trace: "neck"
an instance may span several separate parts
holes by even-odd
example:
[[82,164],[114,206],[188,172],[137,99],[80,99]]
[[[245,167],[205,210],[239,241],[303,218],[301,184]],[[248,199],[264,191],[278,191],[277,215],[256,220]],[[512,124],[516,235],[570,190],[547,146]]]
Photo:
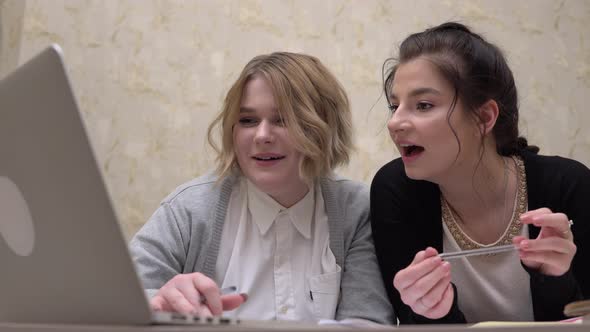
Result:
[[512,206],[508,203],[513,197],[513,186],[516,182],[513,165],[509,158],[498,155],[495,151],[484,155],[481,160],[477,159],[466,163],[461,167],[455,168],[454,173],[438,183],[443,196],[458,216],[459,221],[464,224],[476,223],[490,218],[482,218],[487,212],[496,211],[495,215],[505,221],[507,206]]
[[310,189],[310,185],[302,181],[301,181],[295,185],[289,186],[284,190],[271,193],[267,193],[277,202],[283,207],[288,208],[294,205],[304,198]]

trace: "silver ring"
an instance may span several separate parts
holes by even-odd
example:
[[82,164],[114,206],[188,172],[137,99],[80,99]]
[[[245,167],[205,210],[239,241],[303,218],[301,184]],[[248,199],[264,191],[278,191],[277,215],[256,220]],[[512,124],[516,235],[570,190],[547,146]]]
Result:
[[573,220],[569,219],[571,220],[568,220],[568,229],[562,232],[562,234],[566,235],[571,232],[571,228],[574,223],[573,224]]

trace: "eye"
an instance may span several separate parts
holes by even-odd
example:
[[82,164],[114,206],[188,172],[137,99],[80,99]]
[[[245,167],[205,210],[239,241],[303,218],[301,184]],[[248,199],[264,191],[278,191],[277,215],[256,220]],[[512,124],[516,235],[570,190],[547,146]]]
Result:
[[417,109],[421,111],[425,111],[430,109],[434,106],[430,103],[426,102],[419,102],[416,106]]
[[250,117],[243,117],[238,119],[238,121],[241,126],[248,127],[254,126],[257,124],[258,120],[254,118]]
[[391,104],[387,106],[389,107],[388,108],[391,113],[394,113],[396,111],[399,106],[400,105],[395,104]]
[[282,117],[276,117],[278,118],[274,119],[273,123],[278,126],[283,127],[285,126],[285,123]]

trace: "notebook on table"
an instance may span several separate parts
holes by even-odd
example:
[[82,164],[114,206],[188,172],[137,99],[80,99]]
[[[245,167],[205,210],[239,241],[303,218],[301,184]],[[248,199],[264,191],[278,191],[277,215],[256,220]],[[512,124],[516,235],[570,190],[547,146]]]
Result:
[[195,323],[235,323],[226,319],[202,320],[197,317],[164,312],[152,313],[135,270],[123,235],[91,146],[64,67],[60,47],[54,44],[0,81],[0,322],[107,324]]
[[572,302],[568,304],[564,307],[564,315],[572,317],[582,317],[582,321],[586,324],[590,324],[590,300],[580,300],[578,301]]

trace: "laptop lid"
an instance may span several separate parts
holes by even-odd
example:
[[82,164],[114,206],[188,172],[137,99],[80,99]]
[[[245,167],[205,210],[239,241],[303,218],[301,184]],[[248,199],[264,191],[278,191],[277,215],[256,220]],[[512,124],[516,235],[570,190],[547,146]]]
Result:
[[146,324],[150,322],[151,313],[136,273],[101,174],[87,136],[62,60],[59,46],[53,45],[0,81],[0,321],[24,322],[121,324]]

